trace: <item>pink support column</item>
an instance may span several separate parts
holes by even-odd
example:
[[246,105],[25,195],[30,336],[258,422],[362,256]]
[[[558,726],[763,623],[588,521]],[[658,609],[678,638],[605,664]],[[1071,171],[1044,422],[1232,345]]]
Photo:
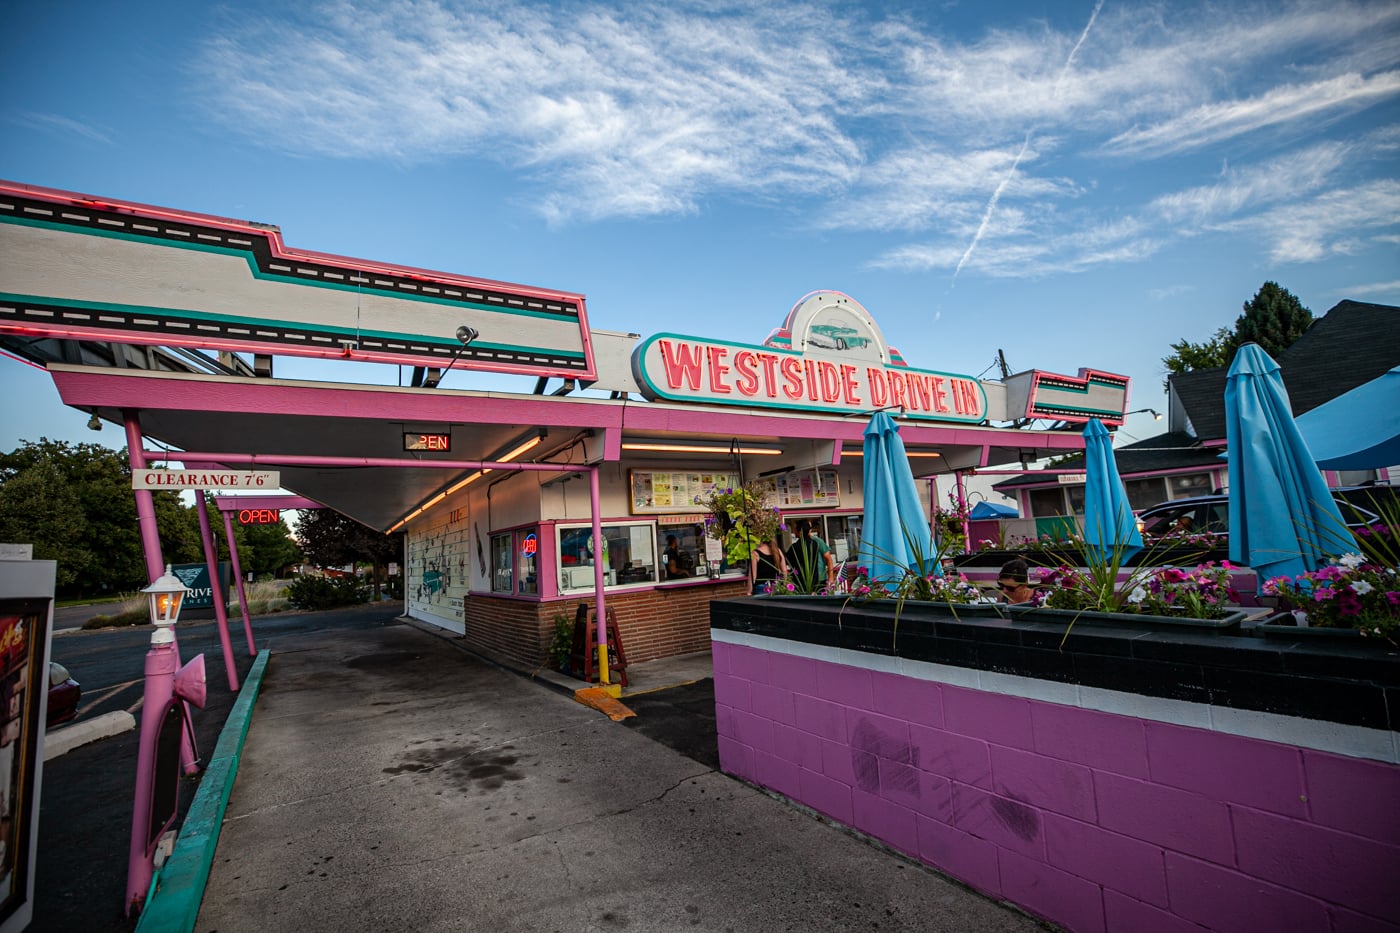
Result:
[[[148,574],[148,584],[156,581],[162,574],[164,569],[153,502],[153,492],[143,489],[135,489],[134,494],[138,518],[138,522]],[[137,412],[122,410],[128,446],[129,465],[132,470],[147,469],[147,464]]]
[[205,490],[195,490],[197,512],[210,580],[214,610],[220,637],[230,690],[236,692],[240,687],[228,627],[224,596],[219,585],[217,551],[212,533],[205,496]]
[[[154,583],[164,572],[165,564],[161,550],[153,502],[153,494],[150,490],[134,489],[134,494],[137,510],[139,527],[148,574],[148,583]],[[148,462],[140,429],[138,412],[123,409],[123,419],[128,445],[129,466],[133,470],[147,468]],[[185,730],[181,737],[181,763],[185,774],[196,774],[199,769],[199,753],[189,730]],[[173,638],[171,643],[176,668],[180,662],[178,644]]]
[[605,586],[604,549],[601,527],[601,504],[598,465],[589,468],[596,604],[600,683],[607,684],[611,682],[608,664],[605,600],[604,593]]
[[254,658],[257,654],[254,641],[248,609],[248,602],[236,544],[233,530],[231,513],[227,511],[222,511],[223,522],[229,549],[233,572],[239,597],[242,620],[246,637],[249,656]]
[[967,509],[964,476],[962,471],[955,471],[955,477],[959,511],[963,515],[962,524],[965,551],[971,551],[970,530],[970,523],[967,517]]
[[129,917],[141,910],[151,883],[153,870],[148,837],[150,830],[152,794],[155,777],[156,743],[160,727],[173,693],[174,676],[179,666],[178,657],[172,642],[158,643],[155,637],[166,633],[155,632],[145,661],[145,681],[139,738],[136,785],[129,853],[125,916]]

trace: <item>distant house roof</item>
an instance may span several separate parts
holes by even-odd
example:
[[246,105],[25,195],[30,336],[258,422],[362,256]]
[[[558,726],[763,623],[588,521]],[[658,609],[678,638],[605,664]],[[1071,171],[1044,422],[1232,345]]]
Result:
[[[1114,449],[1115,459],[1120,475],[1127,478],[1195,467],[1220,467],[1223,462],[1219,458],[1219,448],[1204,448],[1187,432],[1173,432],[1152,437]],[[1057,484],[1056,475],[1035,470],[994,484],[992,488],[1004,492],[1018,487]],[[1078,454],[1057,465],[1064,469],[1085,469],[1084,455]]]
[[[1315,322],[1277,360],[1296,417],[1400,365],[1400,307],[1343,300]],[[1171,391],[1186,413],[1196,437],[1203,442],[1225,439],[1224,392],[1228,368],[1220,367],[1169,376]]]

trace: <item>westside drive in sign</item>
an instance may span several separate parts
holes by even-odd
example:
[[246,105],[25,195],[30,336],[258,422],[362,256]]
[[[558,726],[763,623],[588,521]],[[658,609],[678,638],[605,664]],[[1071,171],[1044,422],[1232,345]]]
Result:
[[280,471],[185,471],[165,469],[138,469],[132,471],[132,489],[156,489],[179,490],[210,489],[239,489],[256,488],[275,489],[280,486]]

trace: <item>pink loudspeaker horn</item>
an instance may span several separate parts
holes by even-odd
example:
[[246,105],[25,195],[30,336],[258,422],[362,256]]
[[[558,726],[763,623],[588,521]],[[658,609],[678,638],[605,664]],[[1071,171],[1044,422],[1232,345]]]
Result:
[[196,656],[178,670],[174,676],[173,691],[175,695],[203,709],[206,701],[207,689],[204,654]]

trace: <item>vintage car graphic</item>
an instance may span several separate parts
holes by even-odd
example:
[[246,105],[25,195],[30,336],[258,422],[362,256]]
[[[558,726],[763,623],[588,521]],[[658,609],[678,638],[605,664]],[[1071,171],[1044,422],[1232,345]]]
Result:
[[857,328],[826,324],[812,325],[809,330],[808,342],[813,345],[829,349],[844,350],[852,348],[859,349],[871,343],[870,338],[862,336]]

